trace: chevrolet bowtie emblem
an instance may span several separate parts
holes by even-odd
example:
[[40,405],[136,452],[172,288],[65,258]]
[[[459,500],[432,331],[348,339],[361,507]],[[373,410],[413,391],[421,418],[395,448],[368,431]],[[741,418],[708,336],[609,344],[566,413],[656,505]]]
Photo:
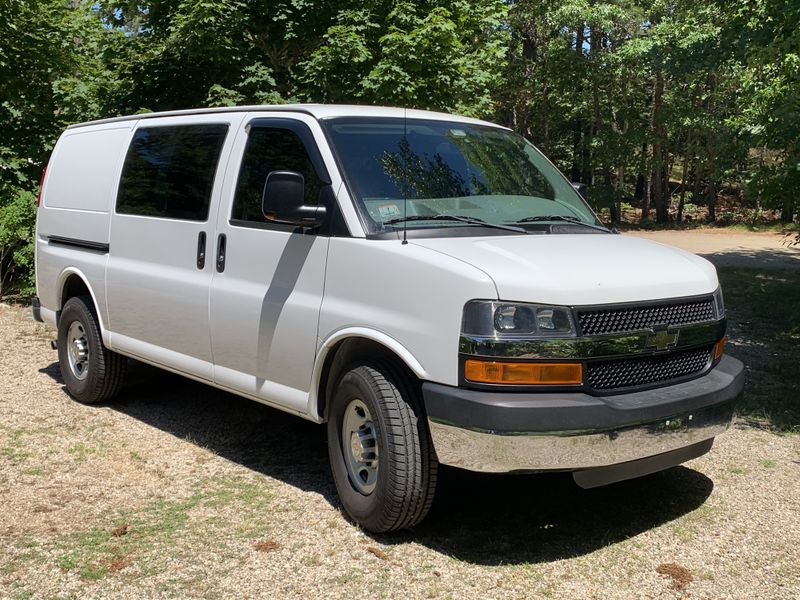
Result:
[[660,351],[675,347],[678,341],[679,331],[671,332],[666,329],[661,329],[648,336],[645,343],[645,348],[652,348]]

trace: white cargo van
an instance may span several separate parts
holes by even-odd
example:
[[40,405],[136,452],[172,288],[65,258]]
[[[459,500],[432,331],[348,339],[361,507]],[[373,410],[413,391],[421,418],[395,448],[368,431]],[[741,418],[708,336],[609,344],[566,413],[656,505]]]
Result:
[[59,360],[67,390],[78,402],[107,402],[121,388],[128,356],[327,425],[332,472],[344,509],[361,527],[378,532],[413,526],[423,518],[432,503],[439,463],[483,472],[572,471],[579,486],[591,487],[657,471],[702,455],[728,426],[743,382],[741,363],[723,354],[725,311],[715,269],[705,260],[684,251],[607,231],[570,184],[534,146],[504,127],[451,115],[393,108],[295,105],[137,115],[69,127],[58,141],[44,177],[36,234],[37,292],[34,315],[57,327]]

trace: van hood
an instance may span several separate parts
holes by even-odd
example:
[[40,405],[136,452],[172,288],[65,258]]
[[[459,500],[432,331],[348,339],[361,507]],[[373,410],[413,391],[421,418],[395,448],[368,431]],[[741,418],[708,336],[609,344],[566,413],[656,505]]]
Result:
[[686,251],[654,242],[624,235],[602,234],[548,234],[542,235],[435,238],[414,240],[409,242],[466,262],[486,273],[494,281],[499,300],[566,305],[587,305],[650,300],[698,295],[712,293],[718,286],[716,270],[707,260]]

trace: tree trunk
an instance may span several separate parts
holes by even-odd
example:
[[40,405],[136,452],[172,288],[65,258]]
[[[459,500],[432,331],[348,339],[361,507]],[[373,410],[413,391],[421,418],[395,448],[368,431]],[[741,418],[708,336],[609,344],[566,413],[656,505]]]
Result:
[[618,225],[622,223],[623,217],[621,205],[622,203],[622,196],[624,183],[625,169],[624,164],[620,164],[617,169],[617,173],[614,192],[614,201],[613,203],[616,209],[617,220],[613,222]]
[[680,194],[677,212],[677,222],[681,223],[683,219],[683,212],[684,208],[686,191],[688,167],[689,160],[688,157],[690,150],[690,144],[687,142],[687,148],[684,153],[682,169],[682,175],[680,187]]
[[[590,179],[593,182],[594,169],[592,168],[595,164],[593,152],[593,141],[599,133],[601,116],[600,111],[599,83],[597,73],[598,69],[595,64],[601,49],[602,38],[597,28],[590,28],[590,52],[589,57],[591,77],[592,93],[592,122],[589,128],[589,133],[588,142],[586,145],[588,153],[587,160],[588,165],[591,170]],[[608,173],[607,181],[610,185],[610,173]]]
[[645,183],[645,179],[644,175],[641,171],[637,173],[634,192],[634,201],[641,202],[644,197]]
[[781,210],[781,221],[789,223],[789,222],[793,222],[794,214],[794,205],[793,198],[786,198],[783,203]]
[[666,147],[667,137],[663,114],[664,80],[663,72],[657,70],[655,74],[652,111],[651,116],[651,127],[653,135],[652,154],[653,159],[652,168],[652,201],[656,210],[656,222],[663,223],[668,222],[668,209],[667,205],[668,187],[664,182],[669,180],[666,172],[667,154]]
[[693,202],[698,205],[700,198],[701,194],[702,180],[704,174],[703,163],[696,164],[695,170],[693,174],[694,179],[693,180],[692,192],[693,196]]
[[708,193],[708,221],[712,223],[716,221],[716,207],[718,192],[719,182],[715,181],[709,184]]
[[[581,164],[583,152],[582,151],[582,143],[583,127],[581,121],[577,120],[574,125],[573,134],[573,160],[570,171],[570,175],[571,181],[575,182],[582,181],[582,171]],[[576,32],[576,37],[575,50],[578,55],[583,56],[583,47],[585,39],[585,24],[581,23]]]
[[649,220],[650,212],[652,193],[652,178],[653,172],[651,168],[648,172],[647,179],[645,184],[641,215],[641,221]]

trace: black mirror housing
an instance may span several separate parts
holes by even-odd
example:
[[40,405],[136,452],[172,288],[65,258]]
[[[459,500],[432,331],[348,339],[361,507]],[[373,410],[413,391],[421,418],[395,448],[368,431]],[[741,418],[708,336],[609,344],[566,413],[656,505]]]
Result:
[[266,219],[276,222],[290,224],[305,227],[317,227],[324,221],[326,214],[326,208],[321,205],[305,205],[305,184],[303,174],[293,171],[271,171],[267,176],[262,197],[262,211]]
[[572,187],[573,187],[584,200],[588,200],[588,185],[583,183],[577,182],[571,182]]

